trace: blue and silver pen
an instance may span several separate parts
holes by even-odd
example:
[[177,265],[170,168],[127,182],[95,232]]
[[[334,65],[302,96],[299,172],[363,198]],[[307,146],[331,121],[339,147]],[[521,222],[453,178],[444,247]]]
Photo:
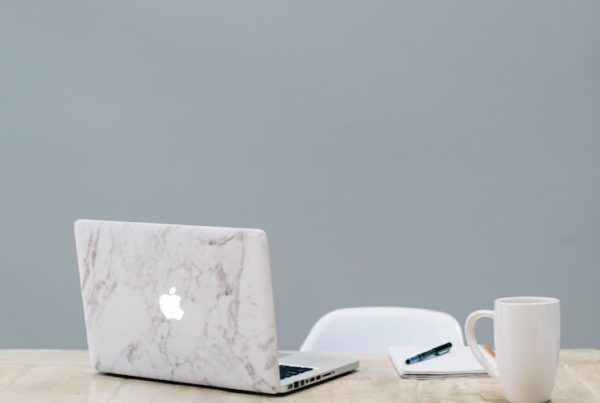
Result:
[[449,342],[419,354],[415,356],[409,358],[405,360],[405,364],[409,365],[412,364],[423,361],[427,359],[441,355],[449,352],[453,344]]

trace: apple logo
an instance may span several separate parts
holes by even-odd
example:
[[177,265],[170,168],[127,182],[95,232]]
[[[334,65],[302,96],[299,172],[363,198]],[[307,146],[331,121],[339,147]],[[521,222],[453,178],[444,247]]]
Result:
[[159,304],[162,314],[168,319],[174,319],[179,320],[183,317],[184,313],[180,306],[181,298],[179,295],[175,295],[176,287],[172,286],[169,290],[169,294],[162,294],[159,299]]

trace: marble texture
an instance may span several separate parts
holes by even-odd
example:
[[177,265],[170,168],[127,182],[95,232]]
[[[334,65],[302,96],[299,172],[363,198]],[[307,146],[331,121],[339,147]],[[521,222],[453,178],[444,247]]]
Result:
[[[75,222],[76,243],[81,286],[91,364],[97,371],[275,394],[279,389],[277,345],[267,239],[263,231],[257,230],[83,220]],[[181,306],[185,314],[178,320],[165,318],[159,306],[160,295],[167,294],[173,286],[181,299]]]

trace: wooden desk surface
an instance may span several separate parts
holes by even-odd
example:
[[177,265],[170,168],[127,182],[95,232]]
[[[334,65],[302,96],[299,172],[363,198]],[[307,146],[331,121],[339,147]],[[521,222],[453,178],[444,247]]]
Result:
[[[458,402],[503,402],[500,389],[492,378],[460,378],[424,381],[403,379],[398,376],[387,356],[363,355],[353,355],[361,359],[359,371],[326,383],[294,393],[280,397],[231,392],[208,388],[96,374],[89,365],[86,351],[52,350],[0,350],[0,402],[232,402],[257,402],[261,401],[280,402]],[[600,350],[562,350],[556,384],[552,397],[552,402],[600,402]]]

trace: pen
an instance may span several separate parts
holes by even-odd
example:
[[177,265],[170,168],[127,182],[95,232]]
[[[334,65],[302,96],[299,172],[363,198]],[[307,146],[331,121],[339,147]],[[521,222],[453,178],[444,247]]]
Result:
[[405,360],[405,364],[409,365],[434,357],[444,354],[449,352],[453,344],[449,342],[414,356],[409,358]]

